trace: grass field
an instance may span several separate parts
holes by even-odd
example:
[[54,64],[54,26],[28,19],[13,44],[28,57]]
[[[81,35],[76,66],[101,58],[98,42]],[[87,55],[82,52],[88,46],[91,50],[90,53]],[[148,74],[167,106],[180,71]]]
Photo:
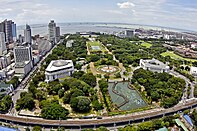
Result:
[[[102,52],[106,51],[104,47],[99,41],[97,41],[89,42],[91,41],[87,42],[87,44],[90,50],[93,51],[100,51],[101,49]],[[100,47],[100,49],[96,50],[94,50],[90,47]]]
[[173,59],[180,60],[192,61],[191,62],[197,61],[196,59],[185,58],[180,56],[176,54],[172,51],[168,51],[161,54],[161,55],[165,57],[168,56],[169,56]]
[[147,48],[149,48],[153,45],[152,44],[145,42],[144,41],[141,45]]

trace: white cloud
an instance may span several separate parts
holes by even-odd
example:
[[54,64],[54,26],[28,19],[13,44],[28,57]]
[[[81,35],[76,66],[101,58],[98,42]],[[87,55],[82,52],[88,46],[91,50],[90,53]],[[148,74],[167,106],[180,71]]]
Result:
[[119,3],[116,4],[120,7],[118,8],[125,9],[131,8],[135,6],[135,4],[128,1],[127,2]]

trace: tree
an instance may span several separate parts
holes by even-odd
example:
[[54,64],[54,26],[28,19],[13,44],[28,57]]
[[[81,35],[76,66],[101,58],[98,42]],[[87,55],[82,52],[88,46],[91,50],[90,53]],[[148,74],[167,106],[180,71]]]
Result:
[[72,77],[79,79],[81,77],[86,73],[83,71],[75,71],[72,75]]
[[35,103],[33,97],[34,96],[30,93],[26,93],[23,97],[17,100],[16,105],[16,110],[25,109],[31,110],[35,107]]
[[60,89],[58,92],[58,95],[61,99],[64,95],[65,90],[64,89]]
[[34,126],[32,130],[33,131],[42,131],[42,128],[39,126]]
[[65,104],[69,104],[70,103],[71,93],[70,92],[66,92],[63,97],[63,103]]
[[3,97],[3,98],[0,102],[0,112],[3,113],[7,113],[11,106],[12,102],[12,100],[11,96],[7,95]]
[[75,97],[71,99],[70,104],[72,109],[77,112],[87,112],[91,109],[90,104],[91,102],[88,97],[82,96],[77,96],[79,97]]
[[96,85],[96,77],[91,73],[86,73],[88,74],[84,74],[80,79],[88,84],[92,87],[95,87]]
[[78,89],[75,89],[70,92],[72,93],[71,98],[72,98],[80,96],[84,96],[85,95],[83,91]]
[[69,111],[60,105],[61,104],[55,103],[51,103],[51,104],[45,107],[41,110],[41,117],[47,119],[59,120],[60,119],[66,119],[68,114],[69,114]]
[[103,105],[101,103],[100,104],[98,100],[96,100],[92,102],[92,107],[95,109],[93,110],[99,111],[97,110],[102,110],[103,109]]

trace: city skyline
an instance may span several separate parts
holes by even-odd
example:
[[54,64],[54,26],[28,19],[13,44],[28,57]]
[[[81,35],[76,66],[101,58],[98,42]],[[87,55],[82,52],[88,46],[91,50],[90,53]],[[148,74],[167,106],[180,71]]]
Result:
[[183,1],[179,0],[172,0],[174,1],[166,0],[157,0],[156,2],[152,0],[114,0],[108,1],[100,0],[102,1],[90,0],[83,0],[83,2],[79,0],[66,1],[60,0],[58,2],[53,0],[36,0],[32,1],[24,0],[1,0],[0,2],[3,6],[0,10],[1,15],[0,20],[1,22],[5,19],[11,19],[17,23],[17,25],[34,24],[43,24],[48,22],[52,19],[55,19],[57,23],[78,22],[90,22],[123,23],[149,25],[169,27],[191,30],[197,31],[196,23],[197,19],[195,16],[197,13],[197,2],[194,0]]

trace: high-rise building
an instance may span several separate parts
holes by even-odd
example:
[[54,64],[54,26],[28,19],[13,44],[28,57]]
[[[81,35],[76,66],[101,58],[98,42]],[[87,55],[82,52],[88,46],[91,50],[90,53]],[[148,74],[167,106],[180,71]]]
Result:
[[0,32],[4,32],[5,34],[5,25],[3,21],[1,24],[0,22]]
[[15,76],[17,76],[20,78],[18,79],[23,79],[31,70],[33,67],[33,61],[32,52],[32,48],[29,44],[28,46],[18,46],[14,48],[14,52],[15,64]]
[[26,29],[24,31],[25,42],[28,43],[30,43],[31,45],[32,41],[31,34],[31,30],[30,26],[26,24]]
[[5,32],[6,42],[8,42],[8,43],[13,41],[12,28],[12,24],[13,24],[12,20],[7,20],[7,18],[4,22],[5,26]]
[[15,63],[20,62],[28,61],[32,61],[33,57],[32,59],[32,47],[30,46],[18,46],[14,48],[14,53]]
[[49,34],[48,39],[49,41],[54,44],[56,43],[56,22],[55,24],[54,20],[51,20],[49,24],[48,25],[48,36]]
[[0,32],[4,32],[5,34],[5,42],[9,43],[12,42],[14,41],[12,40],[16,40],[16,25],[13,21],[12,23],[12,20],[6,20],[8,19],[4,20],[4,21],[0,23]]
[[56,27],[56,42],[59,42],[60,40],[60,27]]
[[13,40],[16,41],[17,37],[16,25],[13,21],[12,24],[12,32]]
[[0,55],[6,54],[7,52],[5,41],[5,33],[4,32],[0,32]]

